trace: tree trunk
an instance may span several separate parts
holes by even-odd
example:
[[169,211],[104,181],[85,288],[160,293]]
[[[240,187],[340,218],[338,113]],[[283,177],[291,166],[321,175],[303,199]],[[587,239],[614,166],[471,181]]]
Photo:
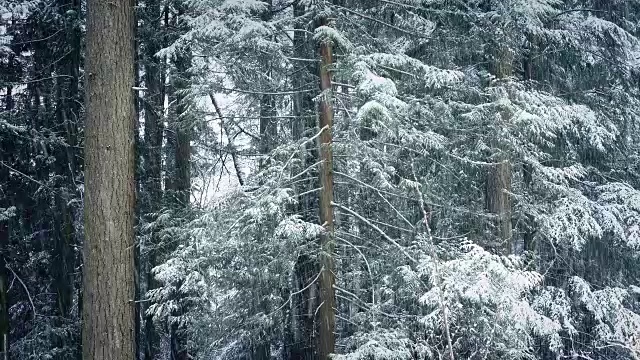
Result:
[[[10,324],[8,294],[8,274],[6,254],[9,246],[9,220],[0,215],[0,248],[2,251],[0,254],[0,354],[3,360],[8,359],[9,347],[9,338]],[[1,188],[2,184],[10,184],[10,174],[8,168],[4,166],[0,166],[0,211],[7,208],[10,200],[6,198],[7,194],[6,189]],[[4,108],[7,112],[13,110],[14,103],[11,86],[7,86],[6,101]],[[0,160],[4,164],[8,157],[7,149],[2,143],[2,139],[0,139]]]
[[130,360],[135,358],[134,319],[134,231],[135,171],[134,126],[135,112],[133,92],[134,80],[134,0],[87,0],[86,106],[85,185],[86,190],[84,215],[85,219],[83,320],[83,360]]
[[488,211],[495,215],[494,225],[499,243],[497,247],[503,255],[509,255],[512,251],[512,244],[511,201],[511,197],[509,193],[511,190],[511,166],[508,160],[505,160],[490,166],[487,178],[486,201]]
[[331,77],[332,55],[332,48],[328,40],[324,40],[320,45],[321,64],[319,73],[320,77],[321,100],[319,105],[320,111],[319,117],[321,130],[319,151],[322,163],[320,169],[320,181],[322,189],[319,196],[320,223],[325,229],[320,238],[321,251],[320,256],[320,263],[322,267],[320,279],[320,295],[321,303],[319,311],[319,346],[318,351],[320,360],[326,360],[334,352],[335,344],[335,299],[334,288],[335,282],[334,245],[333,181],[333,165],[332,142],[333,111],[331,101],[332,81]]
[[187,100],[182,92],[189,87],[189,76],[188,71],[191,66],[191,58],[190,54],[178,54],[175,61],[176,72],[172,81],[176,104],[175,109],[174,118],[173,152],[174,177],[172,183],[173,197],[174,203],[180,207],[186,207],[189,205],[191,185],[191,173],[190,169],[191,153],[191,142],[192,129],[191,119],[187,116],[188,105]]
[[[163,67],[160,60],[154,55],[162,48],[161,39],[155,34],[160,28],[162,13],[161,5],[158,0],[147,0],[142,15],[144,26],[141,30],[141,40],[144,44],[143,64],[145,72],[144,79],[146,90],[144,98],[145,119],[143,161],[144,165],[144,172],[141,179],[145,199],[141,211],[148,222],[153,222],[156,218],[155,214],[160,210],[162,202],[162,189],[161,185],[162,173],[162,153],[164,98]],[[141,311],[144,320],[144,359],[149,360],[156,358],[160,349],[160,339],[155,327],[151,316],[145,315],[146,307],[142,302]],[[145,247],[147,255],[143,276],[141,273],[141,281],[146,281],[147,291],[156,288],[157,284],[151,272],[152,268],[158,265],[157,246],[159,242],[157,233],[148,234],[152,242]]]
[[[277,134],[276,107],[274,94],[263,94],[260,100],[260,122],[259,126],[260,134],[260,143],[259,150],[262,155],[269,154],[275,147],[275,142]],[[272,19],[273,11],[273,0],[266,0],[267,8],[263,12],[261,17],[262,21],[267,22]],[[268,59],[262,64],[267,76],[271,78],[272,72]]]
[[[9,346],[8,339],[10,327],[8,292],[8,271],[6,265],[6,253],[9,243],[9,220],[0,218],[0,248],[4,251],[0,256],[0,356],[4,359],[8,359]],[[6,184],[9,174],[5,167],[0,167],[0,175],[1,183]],[[5,208],[4,200],[0,204],[0,208]],[[2,160],[2,156],[0,156],[0,160]]]
[[[511,179],[512,173],[510,161],[505,159],[498,163],[490,166],[487,174],[486,191],[486,206],[488,211],[495,215],[494,228],[495,226],[495,234],[498,240],[496,250],[503,255],[508,255],[512,253],[512,225],[511,221],[512,207],[512,203],[510,194],[511,190]],[[495,74],[498,79],[504,79],[512,76],[513,62],[513,53],[508,47],[499,45],[496,56],[498,60],[494,65],[494,70]],[[509,119],[502,119],[508,122]]]
[[[56,148],[56,173],[64,178],[67,186],[71,189],[75,188],[75,179],[78,172],[77,149],[78,140],[77,135],[79,93],[80,41],[80,3],[76,0],[59,0],[59,14],[65,18],[65,48],[66,54],[57,71],[67,76],[56,79],[56,126],[65,130],[65,138],[67,146]],[[75,243],[75,229],[73,223],[74,209],[67,205],[71,199],[61,194],[55,194],[53,201],[55,205],[51,216],[54,220],[53,247],[54,260],[52,265],[55,287],[58,297],[59,314],[61,318],[68,318],[70,314],[74,292],[74,280],[72,275],[75,264],[74,248]]]
[[[294,267],[294,294],[292,301],[290,317],[291,327],[291,359],[314,359],[314,342],[316,331],[314,317],[318,302],[317,295],[318,285],[313,282],[317,275],[319,267],[315,257],[307,253],[302,253],[298,258]],[[316,117],[313,100],[310,92],[298,92],[293,95],[293,113],[295,117],[290,124],[293,140],[300,140],[304,135],[313,136],[317,131]],[[301,59],[312,59],[316,57],[310,45],[311,36],[307,36],[308,28],[305,21],[298,21],[295,25],[293,40],[294,57]],[[318,222],[316,210],[318,198],[313,192],[301,196],[297,210],[306,222]],[[306,84],[311,82],[312,72],[307,61],[295,61],[294,66],[294,77],[292,81],[294,89],[300,89]],[[318,158],[316,145],[308,144],[301,156],[300,165],[292,166],[292,177],[316,163]],[[312,167],[308,174],[311,180],[296,187],[296,193],[305,192],[309,189],[318,188],[317,170]],[[300,1],[294,1],[293,6],[293,16],[298,18],[304,15],[307,7]]]
[[[173,199],[172,207],[177,210],[186,210],[190,207],[191,184],[191,143],[193,124],[189,109],[191,100],[186,97],[184,92],[188,89],[191,83],[190,69],[192,65],[192,57],[191,50],[187,48],[181,50],[175,57],[174,61],[175,71],[171,80],[175,97],[174,128],[174,151],[172,155],[174,160]],[[189,358],[186,336],[184,326],[174,322],[169,324],[170,359],[185,360]],[[179,22],[187,9],[187,1],[176,1],[174,4],[177,15],[175,19],[175,28],[182,32],[187,30],[184,23]],[[182,315],[190,309],[179,307],[171,315],[177,317]],[[176,249],[174,247],[168,250],[172,251]]]

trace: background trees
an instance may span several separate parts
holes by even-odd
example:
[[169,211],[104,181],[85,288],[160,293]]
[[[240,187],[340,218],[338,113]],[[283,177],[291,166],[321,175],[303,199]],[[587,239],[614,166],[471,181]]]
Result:
[[[323,324],[319,309],[325,309],[320,274],[327,274],[327,255],[333,253],[335,284],[335,350],[341,358],[595,358],[637,358],[640,322],[638,303],[638,130],[639,5],[632,1],[511,0],[507,1],[326,1],[139,0],[137,4],[138,206],[137,230],[140,358],[151,359],[172,353],[175,358],[324,358],[315,340]],[[6,1],[1,2],[2,16],[0,147],[0,243],[5,272],[0,272],[0,332],[9,332],[8,343],[14,358],[73,358],[79,355],[79,324],[82,227],[84,120],[84,6],[79,1]],[[322,175],[327,169],[322,110],[331,106],[332,123],[333,237],[334,251],[323,252],[320,239],[327,239],[327,216],[321,216]],[[320,49],[331,44],[333,59],[322,63]],[[332,85],[321,87],[321,74],[333,77]]]

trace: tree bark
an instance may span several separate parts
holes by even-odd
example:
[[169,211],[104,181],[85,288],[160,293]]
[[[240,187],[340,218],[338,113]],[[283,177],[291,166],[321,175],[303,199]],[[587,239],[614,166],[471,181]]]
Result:
[[325,231],[320,236],[321,251],[320,256],[321,271],[320,282],[320,295],[321,303],[319,311],[319,346],[318,351],[320,360],[329,359],[330,354],[334,353],[335,347],[335,300],[334,287],[335,283],[334,242],[333,182],[333,165],[332,142],[333,111],[331,101],[332,82],[331,67],[333,62],[332,55],[332,46],[328,40],[323,40],[320,45],[320,55],[321,59],[320,72],[320,88],[322,92],[321,99],[319,106],[320,112],[319,117],[321,130],[319,151],[322,163],[320,169],[320,181],[322,189],[319,198],[320,222]]
[[[495,234],[498,240],[496,250],[503,255],[508,255],[512,253],[512,225],[511,221],[512,207],[512,203],[510,194],[511,190],[511,180],[512,172],[509,160],[504,159],[499,162],[490,166],[488,171],[486,185],[486,207],[489,212],[495,215],[494,228],[495,226]],[[512,75],[513,63],[514,58],[511,49],[505,46],[498,46],[494,68],[495,75],[499,79],[506,79]],[[502,119],[508,122],[509,119]]]
[[83,326],[82,330],[83,360],[130,360],[135,358],[134,317],[134,213],[135,193],[134,126],[135,112],[133,92],[134,80],[134,0],[87,0],[86,104],[85,187],[86,191],[84,217],[85,215],[84,273]]
[[512,249],[511,196],[510,197],[511,185],[511,166],[508,160],[505,160],[490,166],[487,178],[486,200],[487,204],[487,210],[495,216],[494,224],[499,243],[497,247],[503,255],[511,255]]

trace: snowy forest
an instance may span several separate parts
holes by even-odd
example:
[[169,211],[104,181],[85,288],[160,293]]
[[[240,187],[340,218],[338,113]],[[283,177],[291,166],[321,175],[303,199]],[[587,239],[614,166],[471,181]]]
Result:
[[0,360],[329,360],[494,360],[527,359],[640,360],[640,0],[0,0]]

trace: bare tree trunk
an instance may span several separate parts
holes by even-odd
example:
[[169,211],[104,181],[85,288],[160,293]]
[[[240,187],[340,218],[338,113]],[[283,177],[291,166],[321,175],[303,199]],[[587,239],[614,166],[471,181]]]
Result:
[[189,205],[191,185],[191,170],[190,172],[191,150],[192,124],[187,115],[188,101],[181,92],[189,87],[189,76],[188,72],[191,65],[191,55],[187,53],[176,56],[175,64],[177,72],[173,80],[176,99],[176,116],[178,120],[175,127],[175,177],[173,182],[175,194],[175,199],[178,205],[185,208]]
[[[275,146],[275,142],[277,134],[276,107],[275,100],[275,96],[271,94],[263,94],[260,100],[260,143],[259,150],[261,154],[268,154]],[[263,12],[261,17],[262,21],[267,22],[271,20],[273,16],[273,0],[266,0],[267,8]],[[269,77],[272,73],[272,69],[267,58],[263,65]]]
[[[319,266],[314,256],[308,253],[302,253],[298,258],[294,267],[294,283],[292,303],[290,316],[292,341],[291,352],[291,359],[314,359],[314,340],[316,335],[315,312],[319,303],[317,298],[318,286],[316,281]],[[293,113],[295,117],[290,124],[293,140],[299,140],[306,134],[313,136],[317,131],[316,117],[313,100],[310,92],[299,92],[293,95]],[[310,189],[318,188],[317,170],[312,165],[318,161],[317,148],[314,144],[308,144],[305,148],[300,160],[301,165],[292,167],[292,175],[296,175],[304,169],[311,167],[309,176],[312,180],[304,183],[295,189],[298,194]],[[296,21],[293,39],[294,58],[303,59],[312,59],[316,57],[315,52],[311,46],[311,37],[307,34],[309,29],[305,21]],[[316,210],[318,198],[313,192],[300,196],[298,211],[306,222],[318,222]],[[293,88],[299,89],[311,81],[312,74],[317,72],[311,68],[308,61],[295,61],[294,68]],[[305,15],[306,7],[300,0],[293,2],[293,14],[296,18]]]
[[[8,340],[10,325],[9,314],[8,310],[9,306],[8,299],[8,277],[6,265],[6,259],[4,253],[0,257],[0,354],[3,359],[8,359],[9,345]],[[3,249],[7,249],[9,241],[9,232],[8,219],[0,220],[0,247]],[[3,169],[0,169],[0,174],[8,176],[8,172]]]
[[134,84],[134,0],[87,0],[86,106],[85,185],[86,191],[84,215],[85,219],[84,269],[83,330],[83,360],[130,360],[135,358],[134,317],[134,233],[135,167],[134,130],[135,108],[132,88]]
[[319,151],[322,163],[320,169],[320,180],[322,189],[319,197],[320,223],[325,229],[320,238],[321,251],[320,256],[321,271],[320,282],[320,296],[321,302],[319,312],[319,346],[318,351],[320,360],[328,359],[335,349],[335,300],[334,287],[335,283],[334,242],[333,182],[332,128],[333,124],[333,111],[331,101],[332,81],[330,68],[333,62],[331,44],[325,40],[320,45],[321,64],[319,73],[320,77],[321,100],[319,105],[320,111],[320,126],[321,130]]
[[495,215],[494,225],[496,229],[496,234],[500,243],[498,245],[503,255],[507,255],[511,254],[512,250],[511,195],[510,197],[511,185],[511,166],[508,160],[505,160],[490,166],[487,178],[487,191],[486,196],[487,210],[491,213]]
[[[9,235],[10,231],[9,222],[4,216],[0,216],[0,249],[2,249],[2,253],[0,253],[0,354],[4,360],[8,360],[10,323],[9,312],[8,289],[9,285],[8,280],[8,275],[6,252],[9,246]],[[0,166],[0,209],[7,209],[9,202],[6,196],[6,190],[1,187],[2,184],[9,184],[10,172],[6,166]],[[6,102],[4,108],[7,111],[11,111],[14,104],[11,85],[6,87]],[[7,149],[0,143],[0,160],[4,164]]]
[[[142,15],[146,25],[141,31],[141,39],[144,43],[145,49],[142,62],[145,70],[144,80],[146,88],[144,100],[145,118],[143,159],[145,172],[142,176],[142,185],[145,197],[142,209],[142,214],[149,223],[156,219],[155,214],[161,209],[162,199],[162,153],[164,98],[163,67],[160,60],[155,55],[162,47],[161,40],[157,35],[152,33],[158,31],[161,25],[162,12],[161,5],[158,0],[147,0]],[[144,359],[149,360],[156,358],[160,348],[160,338],[154,325],[152,317],[145,315],[146,307],[143,302],[140,310],[144,319]],[[151,243],[145,247],[147,256],[143,265],[144,273],[140,277],[140,281],[145,281],[147,291],[156,288],[157,284],[151,272],[152,268],[157,265],[157,245],[159,241],[157,233],[152,232],[149,236]]]
[[[486,207],[489,212],[495,215],[495,220],[494,224],[496,231],[495,235],[498,238],[497,251],[504,255],[508,255],[512,253],[512,231],[511,214],[512,214],[511,183],[512,171],[510,161],[505,159],[490,166],[487,174],[486,191]],[[513,62],[513,55],[510,49],[504,46],[499,46],[497,56],[498,60],[495,65],[494,72],[499,79],[509,78],[512,74]]]

